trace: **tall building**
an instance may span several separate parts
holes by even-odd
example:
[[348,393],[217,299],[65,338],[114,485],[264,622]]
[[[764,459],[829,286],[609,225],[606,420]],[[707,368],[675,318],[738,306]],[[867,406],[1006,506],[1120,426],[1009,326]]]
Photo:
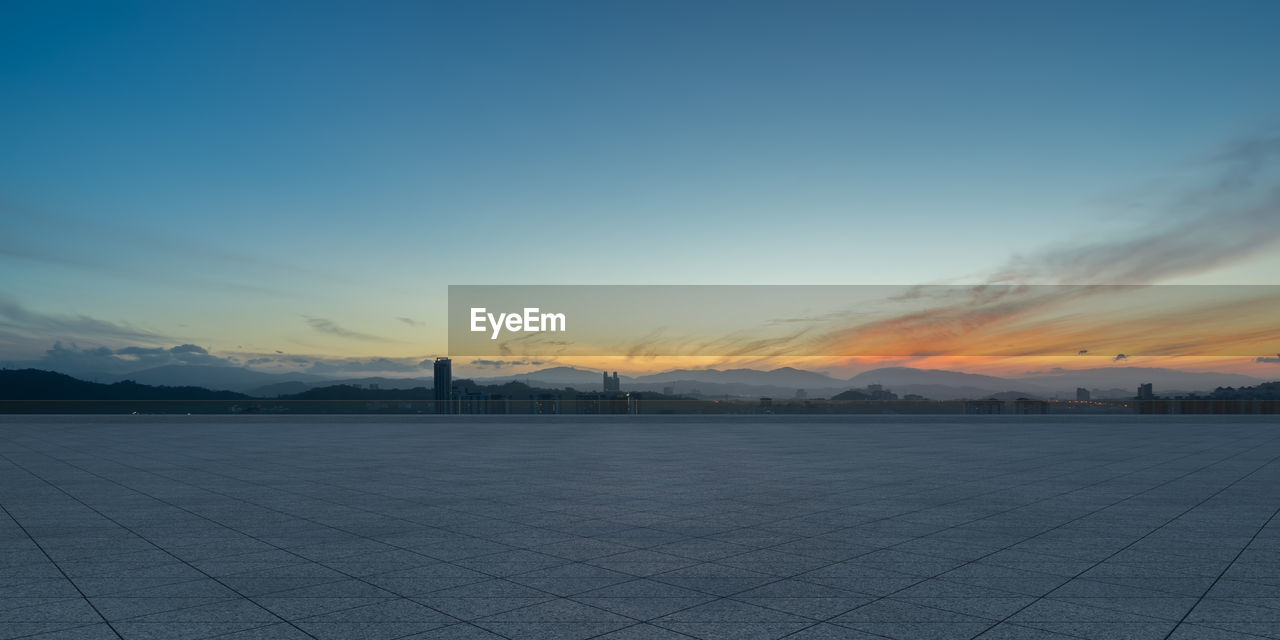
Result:
[[1076,401],[1088,401],[1091,399],[1091,395],[1088,389],[1081,387],[1076,389]]
[[603,392],[620,391],[620,382],[617,371],[614,371],[611,379],[608,372],[602,372],[603,380]]
[[434,364],[433,385],[435,413],[453,413],[451,398],[452,383],[451,368],[451,360],[446,357],[437,357]]
[[1154,399],[1153,387],[1152,383],[1144,383],[1139,386],[1137,398],[1140,400],[1149,400]]

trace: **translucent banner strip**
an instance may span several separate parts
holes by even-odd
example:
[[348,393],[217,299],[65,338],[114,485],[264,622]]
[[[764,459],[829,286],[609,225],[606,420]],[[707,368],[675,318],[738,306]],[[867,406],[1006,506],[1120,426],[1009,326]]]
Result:
[[1063,356],[1067,355],[1186,356],[1276,356],[1280,351],[1280,286],[1272,285],[767,285],[727,286],[699,285],[453,285],[449,287],[449,351],[456,355],[487,356]]

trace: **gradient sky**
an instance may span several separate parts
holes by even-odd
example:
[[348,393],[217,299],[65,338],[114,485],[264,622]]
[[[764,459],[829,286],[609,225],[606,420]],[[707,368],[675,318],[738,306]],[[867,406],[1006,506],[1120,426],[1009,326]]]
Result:
[[[239,360],[293,355],[311,362],[425,357],[444,352],[447,284],[894,284],[1005,281],[1273,283],[1280,268],[1276,165],[1280,163],[1279,2],[974,3],[850,2],[700,3],[8,2],[0,10],[0,360],[36,360],[57,342],[80,349],[195,345]],[[1189,235],[1205,239],[1187,251],[1168,240]]]

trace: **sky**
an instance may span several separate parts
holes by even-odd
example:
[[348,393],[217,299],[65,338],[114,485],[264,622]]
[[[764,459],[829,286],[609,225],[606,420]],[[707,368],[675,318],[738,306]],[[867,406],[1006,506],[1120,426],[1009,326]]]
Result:
[[[1272,2],[711,2],[13,2],[0,10],[0,362],[221,362],[316,371],[421,372],[418,362],[446,352],[446,291],[449,284],[840,284],[1103,283],[1274,284],[1280,269],[1280,83],[1274,82],[1280,4]],[[1264,374],[1276,365],[1249,358],[1209,364]],[[853,370],[859,364],[825,358],[808,367]],[[666,368],[671,362],[621,362],[624,371]]]

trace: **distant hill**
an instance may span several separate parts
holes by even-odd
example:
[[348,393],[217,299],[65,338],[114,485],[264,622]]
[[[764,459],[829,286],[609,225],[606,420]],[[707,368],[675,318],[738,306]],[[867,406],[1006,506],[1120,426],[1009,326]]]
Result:
[[1008,391],[989,395],[984,398],[971,398],[978,399],[993,398],[998,400],[1002,400],[1006,402],[1013,402],[1019,399],[1036,400],[1044,400],[1045,398],[1032,394],[1019,391]]
[[332,379],[311,374],[299,373],[266,373],[242,367],[194,365],[164,365],[127,374],[114,376],[115,380],[133,380],[142,384],[155,385],[170,385],[203,387],[207,389],[228,390],[246,393],[267,385],[285,382],[324,382]]
[[[680,369],[633,377],[620,376],[623,390],[660,392],[671,386],[677,394],[697,394],[704,397],[748,397],[755,396],[790,397],[801,388],[812,398],[833,396],[849,389],[879,384],[899,395],[913,394],[940,400],[968,399],[1015,393],[1027,398],[1072,397],[1077,386],[1106,391],[1097,397],[1115,397],[1114,389],[1133,389],[1122,394],[1131,397],[1140,383],[1153,381],[1158,392],[1206,392],[1220,386],[1241,386],[1260,383],[1259,379],[1237,374],[1187,372],[1168,369],[1119,366],[1076,370],[1054,370],[1019,376],[1003,377],[946,370],[888,367],[867,371],[844,380],[823,373],[787,367],[766,371],[750,369]],[[545,369],[525,374],[475,379],[478,384],[490,384],[517,381],[545,387],[572,387],[582,390],[595,390],[601,386],[601,372],[564,366]]]
[[[831,397],[849,389],[879,384],[900,395],[914,394],[938,400],[979,398],[1006,392],[1019,392],[1030,397],[1073,397],[1077,386],[1092,390],[1095,398],[1132,397],[1140,383],[1152,382],[1158,395],[1205,394],[1219,387],[1246,387],[1264,382],[1260,379],[1240,374],[1185,371],[1118,364],[1110,367],[1033,371],[1017,376],[1002,377],[946,370],[888,367],[863,372],[845,380],[820,372],[787,367],[770,370],[738,369],[680,369],[633,377],[619,376],[623,391],[651,391],[661,393],[671,386],[676,394],[738,398],[762,396],[789,398],[802,388],[810,398]],[[365,388],[375,384],[381,389],[433,388],[431,376],[407,378],[391,377],[338,378],[305,373],[275,373],[234,366],[167,365],[124,374],[94,374],[93,380],[103,382],[134,381],[142,385],[195,387],[238,392],[261,398],[290,396],[316,388],[343,384]],[[558,365],[528,373],[474,378],[475,384],[494,385],[517,382],[540,388],[572,388],[586,392],[601,389],[601,371]],[[78,379],[90,377],[69,372]]]
[[1005,390],[1014,382],[1010,379],[980,374],[966,373],[947,370],[921,369],[906,367],[886,367],[863,372],[852,377],[847,381],[856,385],[881,384],[890,388],[906,385],[938,385],[980,388],[998,390]]
[[266,398],[274,398],[280,396],[291,395],[301,393],[318,386],[324,386],[324,383],[306,383],[298,381],[289,381],[266,385],[248,390],[247,393],[255,397]]
[[[557,366],[522,374],[474,378],[475,383],[489,385],[510,382],[521,382],[537,387],[550,387],[554,388],[570,386],[579,389],[596,389],[602,386],[602,372],[565,366]],[[619,374],[620,381],[625,385],[634,379]]]
[[1280,382],[1266,382],[1253,387],[1234,388],[1230,387],[1215,389],[1209,396],[1220,399],[1249,399],[1253,400],[1272,399],[1280,399]]
[[366,387],[374,385],[381,389],[409,389],[421,387],[430,388],[434,386],[432,377],[399,378],[385,377],[365,377],[345,379],[330,380],[319,383],[313,383],[312,386],[342,384]]
[[[913,394],[936,400],[954,400],[984,398],[996,393],[1002,393],[989,387],[956,386],[931,384],[904,384],[904,385],[885,386],[892,391],[904,395]],[[1013,388],[1011,383],[1007,388]]]
[[717,370],[713,369],[683,369],[636,377],[635,383],[664,383],[680,381],[693,381],[723,384],[737,384],[757,386],[769,386],[796,389],[836,389],[845,387],[845,381],[821,373],[787,367],[765,371],[746,369]]
[[1061,369],[1032,373],[1018,379],[1037,387],[1065,391],[1080,387],[1091,389],[1109,389],[1118,388],[1126,390],[1125,396],[1135,396],[1139,384],[1151,382],[1157,395],[1167,395],[1196,392],[1205,393],[1219,387],[1255,385],[1261,383],[1262,379],[1240,374],[1185,371],[1163,368],[1128,366],[1116,366],[1069,370]]
[[246,399],[246,395],[228,391],[213,391],[204,388],[188,386],[153,386],[127,381],[105,384],[83,381],[59,373],[33,369],[11,370],[0,370],[0,400],[225,400]]
[[[675,395],[689,395],[714,398],[723,397],[758,397],[765,396],[777,398],[791,398],[800,387],[769,385],[755,385],[735,383],[717,383],[698,380],[682,379],[663,382],[622,384],[622,391],[644,391],[661,393],[670,387]],[[823,397],[840,391],[842,387],[805,388],[807,394],[812,398]]]
[[314,388],[298,393],[280,397],[281,400],[339,401],[346,400],[376,401],[381,400],[429,400],[434,398],[432,388],[422,387],[408,389],[386,388],[370,389],[366,387],[359,387],[352,385],[340,384]]
[[836,401],[864,401],[871,400],[871,395],[863,390],[855,389],[851,389],[832,396],[829,400]]
[[[834,391],[846,387],[844,381],[824,374],[787,367],[766,371],[747,369],[718,370],[714,369],[680,369],[634,377],[618,375],[625,390],[659,390],[668,385],[697,386],[707,393],[749,395],[753,393],[776,393],[783,390],[790,394],[797,389]],[[477,383],[491,384],[509,381],[515,381],[560,387],[571,386],[580,389],[595,389],[602,384],[602,371],[559,366],[517,375],[475,378]]]
[[[367,384],[361,385],[337,384],[312,388],[295,394],[280,396],[279,400],[340,401],[418,401],[435,399],[433,387],[420,385],[412,387],[387,387],[369,388]],[[514,382],[480,385],[475,381],[467,379],[458,379],[454,381],[455,386],[470,390],[478,389],[493,394],[508,396],[526,397],[535,390],[522,383]]]
[[980,374],[966,373],[946,370],[920,369],[905,367],[885,367],[864,372],[849,378],[849,383],[863,387],[872,384],[881,384],[887,389],[902,395],[913,394],[936,400],[949,400],[981,398],[1003,393],[1016,392],[1023,396],[1036,397],[1053,395],[1051,390],[1024,381]]
[[292,380],[246,389],[245,392],[256,397],[270,398],[301,393],[310,389],[338,385],[347,385],[356,387],[365,388],[375,385],[380,389],[412,389],[418,387],[433,388],[433,381],[432,377],[406,378],[373,377],[338,379],[324,379],[308,382]]

